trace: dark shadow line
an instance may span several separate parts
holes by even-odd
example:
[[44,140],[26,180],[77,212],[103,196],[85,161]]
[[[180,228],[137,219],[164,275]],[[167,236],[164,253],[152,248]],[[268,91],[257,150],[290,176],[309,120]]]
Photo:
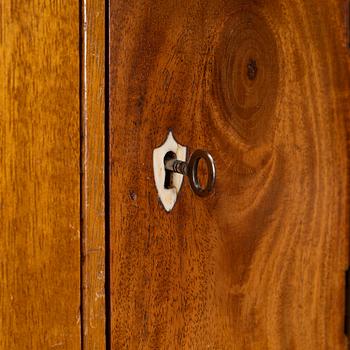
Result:
[[79,0],[79,70],[79,120],[80,124],[79,128],[80,136],[80,156],[79,154],[80,182],[79,184],[80,188],[80,230],[80,333],[81,349],[84,349],[84,308],[83,304],[84,300],[84,278],[83,274],[84,254],[84,217],[83,198],[84,172],[83,166],[84,162],[84,154],[83,156],[84,148],[84,127],[85,123],[84,118],[84,103],[87,101],[83,101],[84,96],[83,92],[84,84],[83,78],[84,68],[84,56],[83,45],[84,36],[83,27],[84,23],[83,12],[84,0]]
[[105,4],[106,8],[105,9],[105,292],[106,314],[106,349],[111,350],[111,309],[110,270],[110,176],[109,147],[110,143],[109,104],[109,17],[110,5],[109,0],[107,0]]

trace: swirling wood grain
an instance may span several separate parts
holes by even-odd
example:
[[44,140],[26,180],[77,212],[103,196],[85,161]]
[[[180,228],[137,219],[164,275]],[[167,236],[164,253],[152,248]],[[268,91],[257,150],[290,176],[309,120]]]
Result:
[[[112,2],[110,16],[110,128],[111,295],[112,345],[116,348],[189,349],[343,349],[347,343],[344,333],[344,273],[348,263],[347,160],[345,119],[349,117],[349,63],[343,2],[336,0],[322,1],[252,0],[172,1]],[[177,139],[192,151],[197,148],[209,149],[216,161],[218,177],[214,196],[204,199],[195,197],[188,185],[184,185],[174,210],[167,215],[158,201],[152,173],[152,151],[165,138],[168,128],[172,128]]]

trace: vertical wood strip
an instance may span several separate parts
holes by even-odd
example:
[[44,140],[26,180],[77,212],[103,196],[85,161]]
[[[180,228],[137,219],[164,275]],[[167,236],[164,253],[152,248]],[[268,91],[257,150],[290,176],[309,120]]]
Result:
[[79,75],[79,6],[77,1],[40,0],[20,1],[5,1],[0,1],[0,207],[0,221],[1,225],[0,244],[0,349],[70,349],[80,349],[81,344],[80,331],[80,166]]
[[82,5],[82,105],[82,236],[82,253],[83,257],[82,274],[83,310],[83,349],[102,349],[106,347],[105,332],[106,315],[105,306],[105,189],[104,185],[105,141],[104,135],[105,131],[105,100],[104,96],[105,56],[105,3],[101,0],[83,0]]

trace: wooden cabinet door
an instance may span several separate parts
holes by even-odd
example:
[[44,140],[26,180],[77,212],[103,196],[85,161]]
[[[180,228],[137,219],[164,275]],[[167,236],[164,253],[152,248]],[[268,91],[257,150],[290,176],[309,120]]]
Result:
[[[345,274],[348,264],[348,235],[346,119],[349,115],[349,58],[347,44],[344,1],[336,0],[321,1],[283,0],[124,1],[110,0],[109,16],[109,157],[111,346],[115,349],[343,349],[347,346],[344,331]],[[197,197],[191,190],[186,178],[173,211],[166,213],[159,201],[153,177],[152,153],[164,140],[170,127],[179,143],[188,146],[189,153],[200,147],[213,153],[217,169],[217,179],[214,193],[206,198]]]

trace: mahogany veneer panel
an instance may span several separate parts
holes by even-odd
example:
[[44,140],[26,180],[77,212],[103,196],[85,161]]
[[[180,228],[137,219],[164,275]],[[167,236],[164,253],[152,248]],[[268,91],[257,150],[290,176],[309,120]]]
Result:
[[[124,1],[110,1],[110,120],[110,164],[111,332],[112,348],[175,349],[343,349],[347,343],[344,334],[344,273],[348,264],[347,150],[344,119],[349,116],[349,62],[343,1],[290,0],[252,1],[228,0],[194,1]],[[216,192],[206,199],[195,197],[186,182],[171,214],[165,212],[158,200],[153,178],[152,151],[162,143],[170,127],[180,143],[193,149],[204,148],[212,152],[217,166]]]

